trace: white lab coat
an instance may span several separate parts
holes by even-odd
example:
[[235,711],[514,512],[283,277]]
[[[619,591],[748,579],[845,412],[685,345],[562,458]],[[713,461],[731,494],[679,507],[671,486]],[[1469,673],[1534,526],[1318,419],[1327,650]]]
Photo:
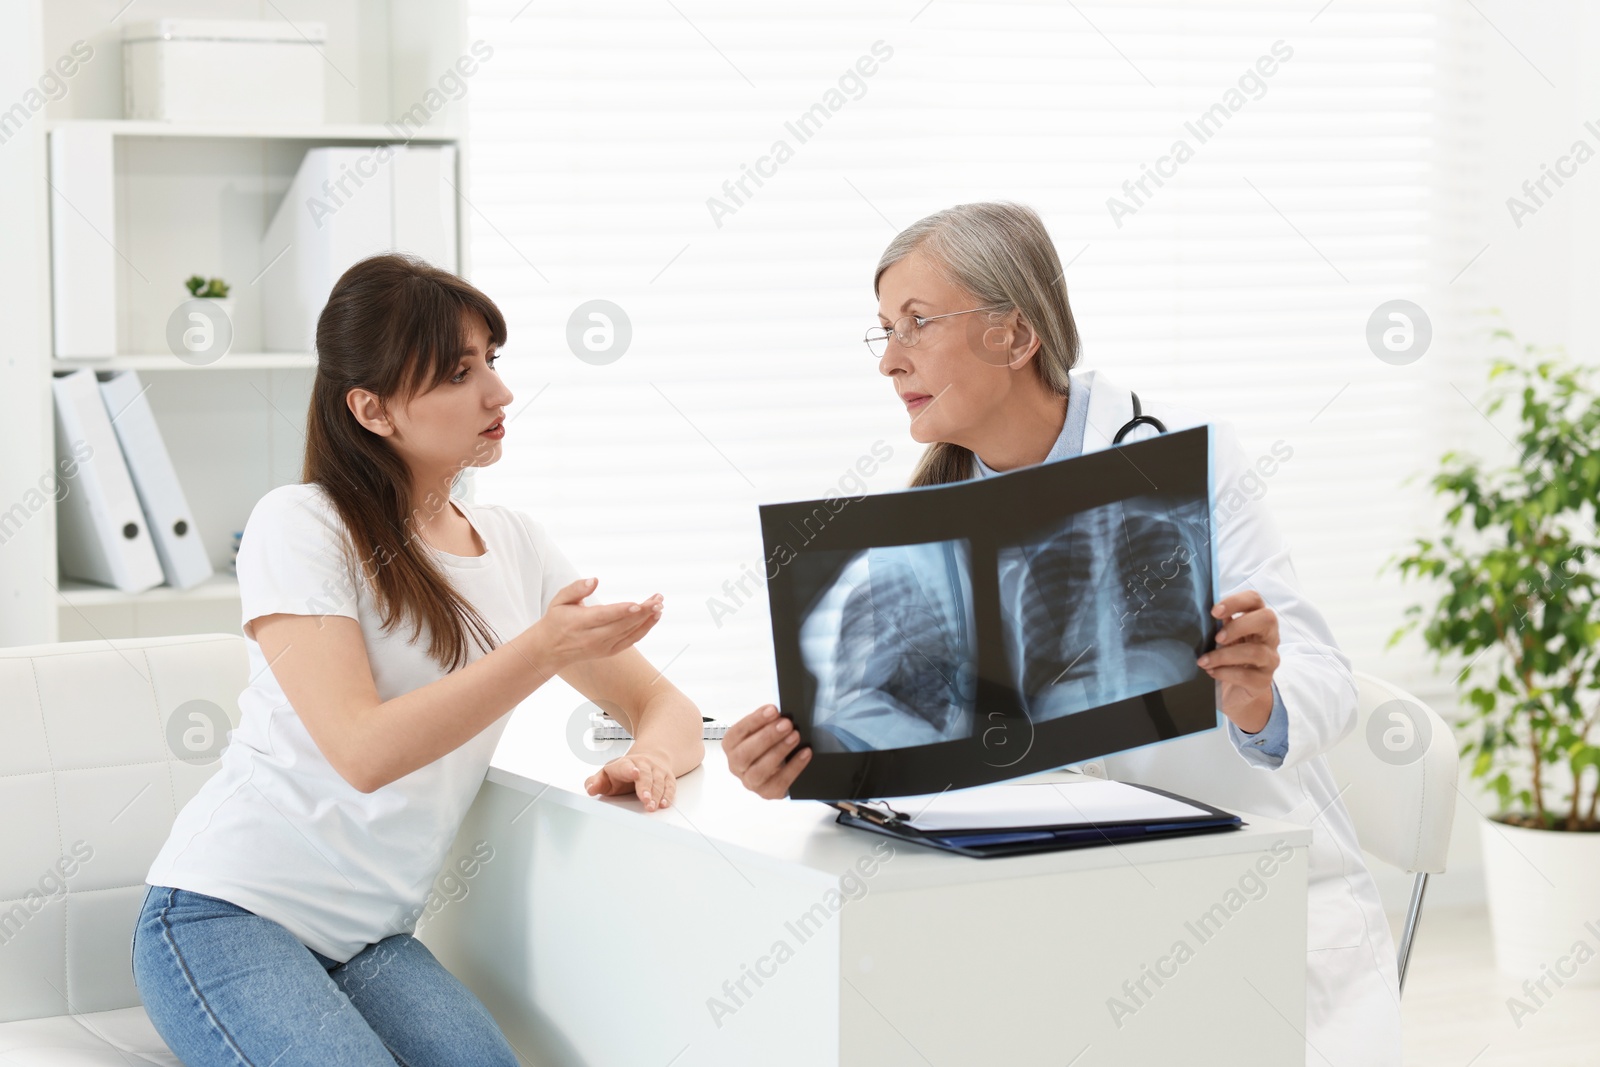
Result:
[[[1217,599],[1245,588],[1257,591],[1280,620],[1280,665],[1273,676],[1287,714],[1289,746],[1280,766],[1273,768],[1248,761],[1225,727],[1114,755],[1083,766],[1112,779],[1149,784],[1226,808],[1310,826],[1313,835],[1309,850],[1306,1062],[1309,1067],[1401,1067],[1401,1031],[1395,951],[1382,905],[1324,755],[1353,729],[1357,701],[1350,660],[1338,647],[1322,615],[1302,597],[1287,541],[1262,502],[1272,482],[1258,469],[1254,483],[1244,477],[1259,458],[1245,453],[1232,427],[1140,394],[1141,410],[1163,421],[1169,433],[1209,422],[1216,426],[1214,538],[1220,582]],[[1083,452],[1110,447],[1115,434],[1133,415],[1130,392],[1096,371],[1073,371],[1072,379],[1089,387],[1089,405]],[[1263,1026],[1282,1025],[1281,1020],[1246,987],[1240,987],[1240,1014],[1260,1018]],[[1123,438],[1123,445],[1158,435],[1156,428],[1142,423]]]

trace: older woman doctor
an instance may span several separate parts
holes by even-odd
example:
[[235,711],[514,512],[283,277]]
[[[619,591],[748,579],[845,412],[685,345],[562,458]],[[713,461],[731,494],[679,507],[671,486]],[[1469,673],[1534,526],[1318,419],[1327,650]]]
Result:
[[[1399,995],[1393,946],[1381,902],[1323,754],[1353,728],[1357,693],[1350,665],[1318,611],[1301,594],[1285,537],[1261,501],[1255,462],[1246,456],[1230,426],[1216,423],[1214,525],[1223,596],[1211,613],[1220,622],[1216,649],[1196,661],[1219,685],[1226,730],[1211,730],[1107,757],[1090,771],[1168,789],[1221,806],[1304,824],[1310,828],[1307,957],[1307,1063],[1354,1067],[1400,1067]],[[1173,405],[1143,401],[1139,418],[1131,393],[1099,372],[1076,370],[1079,344],[1056,251],[1038,215],[1019,204],[983,203],[956,206],[923,219],[898,235],[883,253],[875,278],[881,326],[875,332],[879,366],[909,413],[913,438],[929,445],[911,484],[932,485],[989,475],[1113,446],[1118,430],[1132,423],[1123,442],[1158,434],[1154,419],[1172,431],[1206,423],[1204,416]],[[810,758],[788,719],[768,704],[730,727],[723,744],[729,767],[748,788],[766,797],[782,797]]]

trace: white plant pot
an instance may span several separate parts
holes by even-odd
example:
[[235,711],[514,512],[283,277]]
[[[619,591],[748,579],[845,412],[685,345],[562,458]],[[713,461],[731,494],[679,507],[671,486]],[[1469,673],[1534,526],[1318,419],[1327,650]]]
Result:
[[233,347],[234,327],[234,298],[210,298],[190,297],[181,304],[169,322],[167,340],[173,354],[190,363],[203,365],[220,359]]
[[236,322],[236,298],[230,296],[223,298],[205,298],[208,304],[217,306],[229,320],[230,326]]
[[1558,974],[1561,985],[1600,987],[1600,847],[1600,833],[1549,831],[1524,828],[1484,819],[1480,825],[1488,910],[1497,969],[1518,982],[1539,979],[1548,973]]

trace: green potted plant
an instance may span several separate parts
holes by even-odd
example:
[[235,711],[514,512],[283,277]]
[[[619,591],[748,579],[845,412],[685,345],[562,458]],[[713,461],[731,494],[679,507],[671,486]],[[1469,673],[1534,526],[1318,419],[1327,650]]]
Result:
[[230,289],[229,284],[218,278],[207,279],[199,275],[192,275],[184,284],[193,297],[202,298],[226,299],[229,295]]
[[193,298],[213,300],[228,318],[232,321],[234,309],[234,300],[230,295],[231,287],[222,279],[213,277],[208,279],[197,274],[186,279],[185,286]]
[[1520,344],[1508,329],[1495,328],[1487,415],[1515,398],[1521,418],[1503,463],[1491,464],[1448,451],[1431,485],[1448,504],[1442,536],[1416,539],[1410,552],[1397,560],[1401,576],[1431,579],[1446,587],[1431,611],[1412,604],[1389,646],[1416,627],[1440,664],[1448,658],[1465,664],[1454,677],[1467,709],[1458,725],[1461,751],[1473,778],[1483,781],[1498,800],[1498,811],[1481,825],[1487,896],[1496,957],[1500,970],[1523,979],[1567,958],[1572,982],[1600,985],[1600,963],[1581,968],[1571,961],[1576,942],[1586,942],[1591,956],[1600,939],[1593,893],[1600,880],[1600,612],[1596,599],[1599,540],[1595,522],[1600,493],[1600,397],[1595,388],[1596,368],[1572,362],[1562,349]]

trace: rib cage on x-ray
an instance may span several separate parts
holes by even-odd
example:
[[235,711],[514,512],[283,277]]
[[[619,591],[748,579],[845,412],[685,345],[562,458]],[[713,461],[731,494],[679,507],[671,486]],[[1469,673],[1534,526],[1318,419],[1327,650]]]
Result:
[[1022,665],[1016,686],[1031,720],[1037,722],[1100,706],[1177,683],[1194,673],[1193,659],[1205,636],[1194,623],[1205,611],[1195,564],[1204,548],[1204,513],[1185,515],[1184,509],[1166,510],[1140,498],[1081,511],[1042,538],[998,552],[1007,651],[1013,663]]
[[893,748],[964,738],[971,734],[974,704],[975,655],[965,544],[958,541],[867,549],[855,554],[828,592],[808,616],[801,630],[802,656],[818,683],[815,746],[824,751]]
[[[1080,511],[1033,540],[997,550],[1001,623],[1012,685],[1031,721],[1037,722],[1101,706],[1178,683],[1194,675],[1194,657],[1204,641],[1203,577],[1210,569],[1204,505],[1198,502],[1173,508],[1151,499],[1137,498]],[[802,656],[818,684],[815,721],[819,751],[887,749],[970,737],[974,716],[976,650],[967,543],[954,541],[875,548],[856,553],[801,626]]]

